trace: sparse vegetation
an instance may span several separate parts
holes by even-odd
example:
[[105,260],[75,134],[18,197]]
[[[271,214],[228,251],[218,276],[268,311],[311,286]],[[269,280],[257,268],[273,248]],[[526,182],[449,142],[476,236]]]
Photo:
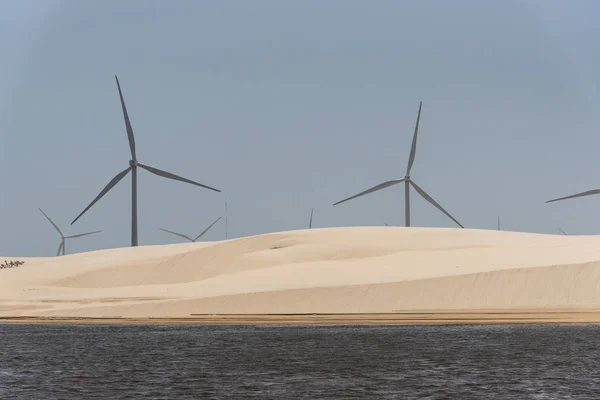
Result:
[[12,261],[6,261],[5,259],[4,263],[0,264],[0,269],[14,268],[22,265],[26,262],[22,261],[16,261],[10,260]]
[[274,250],[284,248],[289,246],[287,245],[277,245],[272,247],[271,246],[270,250]]

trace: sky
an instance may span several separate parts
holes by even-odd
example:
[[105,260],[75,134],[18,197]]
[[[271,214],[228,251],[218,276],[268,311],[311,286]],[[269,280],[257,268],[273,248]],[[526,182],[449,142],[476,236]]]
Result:
[[[118,172],[127,168],[130,155],[114,74],[119,77],[135,134],[138,161],[220,189],[222,194],[138,171],[139,245],[176,243],[180,239],[159,230],[163,228],[195,236],[223,213],[227,201],[229,237],[308,228],[311,207],[315,209],[313,227],[404,225],[404,193],[400,185],[333,207],[333,203],[381,182],[404,177],[419,101],[423,106],[413,179],[467,228],[496,229],[497,214],[504,230],[557,234],[559,227],[571,235],[600,233],[600,195],[544,205],[546,200],[600,187],[600,79],[599,4],[596,0],[483,1],[311,0],[288,2],[273,0],[203,2],[192,0],[106,0],[99,2],[37,0],[0,2],[0,181],[0,256],[52,256],[61,239],[37,208],[42,208],[67,235],[101,229],[103,233],[67,242],[67,253],[128,246],[130,241],[130,177],[123,180],[73,225],[68,225]],[[453,227],[454,223],[413,192],[411,203],[412,226]],[[202,239],[221,240],[226,236],[223,218]]]

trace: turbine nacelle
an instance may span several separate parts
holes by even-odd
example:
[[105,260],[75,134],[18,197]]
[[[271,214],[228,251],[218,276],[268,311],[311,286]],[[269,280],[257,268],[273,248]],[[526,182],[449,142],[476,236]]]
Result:
[[129,160],[129,166],[133,168],[134,167],[135,167],[139,166],[139,162],[138,164],[137,160]]

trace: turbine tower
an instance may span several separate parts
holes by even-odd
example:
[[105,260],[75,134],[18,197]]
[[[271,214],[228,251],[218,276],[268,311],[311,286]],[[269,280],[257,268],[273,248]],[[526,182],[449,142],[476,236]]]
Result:
[[314,209],[312,207],[311,210],[309,224],[309,229],[312,229],[313,213]]
[[158,228],[161,230],[172,234],[186,239],[190,241],[191,242],[195,242],[199,239],[213,226],[222,218],[220,217],[211,224],[205,229],[197,236],[193,239],[190,237],[186,235],[182,234],[176,232],[161,228]]
[[96,231],[79,234],[67,236],[64,236],[62,232],[58,227],[50,218],[40,207],[39,210],[46,218],[58,232],[61,238],[61,242],[60,243],[57,252],[57,256],[59,256],[62,251],[62,255],[65,255],[65,243],[66,239],[76,238],[101,232],[100,230]]
[[227,241],[228,237],[228,211],[227,200],[225,200],[225,238]]
[[500,218],[498,214],[497,221],[497,229],[498,231],[502,230],[500,228]]
[[131,155],[128,168],[118,173],[104,188],[97,196],[70,224],[74,223],[88,210],[130,172],[132,177],[132,195],[131,200],[132,204],[131,215],[131,246],[138,246],[138,229],[137,206],[137,168],[139,167],[146,170],[151,173],[162,177],[195,185],[218,192],[219,190],[168,172],[138,162],[136,154],[134,134],[127,111],[119,82],[116,74],[115,76],[121,103],[127,133]]
[[410,174],[415,158],[418,131],[422,104],[421,101],[419,108],[412,143],[411,150],[409,156],[408,164],[405,176],[400,179],[387,181],[333,204],[334,206],[367,194],[375,192],[400,183],[404,183],[405,189],[405,226],[410,227],[410,186],[412,186],[418,194],[434,206],[451,219],[462,228],[465,228],[438,203],[412,180]]

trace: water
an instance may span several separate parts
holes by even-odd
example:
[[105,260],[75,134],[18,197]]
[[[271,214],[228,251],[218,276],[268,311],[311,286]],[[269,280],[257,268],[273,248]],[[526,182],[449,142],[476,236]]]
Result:
[[0,399],[173,399],[250,398],[271,399],[352,399],[357,398],[408,399],[600,399],[600,327],[591,325],[417,326],[372,327],[210,326],[37,325],[0,324]]

